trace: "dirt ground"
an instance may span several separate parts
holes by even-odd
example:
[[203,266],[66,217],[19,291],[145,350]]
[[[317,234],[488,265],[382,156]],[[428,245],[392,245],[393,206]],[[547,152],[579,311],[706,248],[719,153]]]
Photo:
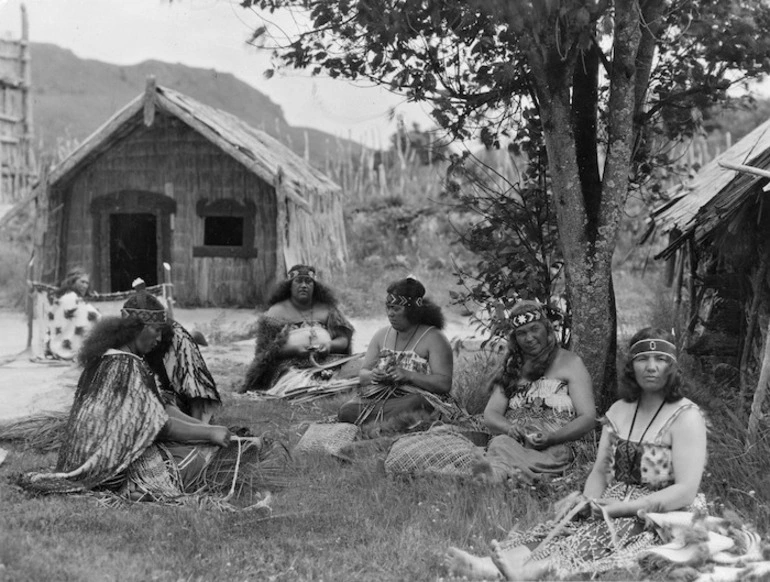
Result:
[[[5,422],[40,412],[65,410],[71,403],[79,374],[77,367],[59,362],[33,362],[26,351],[27,337],[27,322],[23,313],[0,310],[0,328],[5,331],[0,336],[0,422]],[[258,315],[253,310],[236,309],[202,308],[198,309],[175,309],[174,317],[189,330],[201,330],[207,337],[216,338],[240,337]],[[254,344],[253,339],[217,342],[212,340],[209,346],[200,348],[204,357],[212,368],[225,369],[224,362],[235,364],[248,364],[253,356]],[[384,316],[377,319],[352,319],[356,331],[353,344],[354,352],[364,352],[376,330],[388,323]],[[473,329],[466,318],[449,315],[445,333],[450,340],[461,338],[466,340],[473,335]]]

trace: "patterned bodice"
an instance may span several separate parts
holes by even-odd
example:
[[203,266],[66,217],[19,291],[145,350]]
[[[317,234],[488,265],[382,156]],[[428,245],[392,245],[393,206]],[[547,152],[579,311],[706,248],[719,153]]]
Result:
[[610,482],[620,482],[632,485],[641,486],[654,490],[661,489],[674,483],[674,471],[670,441],[667,437],[674,422],[684,410],[693,408],[698,409],[697,405],[687,399],[682,399],[680,406],[674,410],[658,431],[651,437],[645,438],[642,442],[630,441],[622,437],[622,429],[628,430],[628,427],[618,427],[609,416],[603,420],[610,436],[610,455],[609,464]]
[[523,382],[521,387],[509,400],[506,418],[518,425],[538,430],[556,430],[572,420],[575,416],[574,406],[569,395],[568,384],[562,380],[544,377],[530,382]]
[[430,326],[419,338],[409,350],[397,350],[385,347],[387,345],[390,329],[387,330],[383,343],[383,347],[380,351],[374,369],[385,370],[392,367],[400,367],[408,371],[424,374],[430,374],[431,370],[428,360],[417,354],[415,350],[419,343],[432,328]]
[[397,351],[385,348],[380,350],[375,368],[384,370],[390,367],[400,367],[405,370],[425,374],[430,374],[430,369],[429,362],[412,350],[406,351]]

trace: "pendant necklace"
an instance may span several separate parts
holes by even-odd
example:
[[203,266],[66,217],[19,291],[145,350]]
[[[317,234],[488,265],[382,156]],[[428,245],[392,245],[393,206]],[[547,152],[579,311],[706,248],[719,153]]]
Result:
[[[635,411],[625,444],[626,450],[626,461],[629,473],[629,478],[632,477],[637,464],[640,460],[642,447],[644,438],[659,414],[666,403],[665,399],[660,405],[640,437],[638,445],[634,446],[633,457],[633,461],[632,461],[630,449],[631,447],[631,436],[637,417],[639,406],[639,401],[638,399]],[[626,489],[626,493],[627,495],[630,483],[628,483]]]
[[[417,330],[419,329],[419,325],[416,325],[403,348],[404,349],[400,351],[406,351],[406,349],[416,334]],[[398,351],[399,332],[400,331],[396,330],[396,336],[394,344],[394,351]]]

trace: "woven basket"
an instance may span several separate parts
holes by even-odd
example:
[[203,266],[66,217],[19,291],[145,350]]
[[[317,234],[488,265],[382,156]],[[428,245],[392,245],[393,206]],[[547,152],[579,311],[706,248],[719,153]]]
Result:
[[472,475],[472,467],[479,461],[481,449],[477,448],[468,438],[454,431],[438,430],[424,432],[403,436],[394,442],[385,461],[385,470],[389,474],[468,476]]
[[350,423],[314,423],[310,425],[297,444],[294,451],[298,453],[320,453],[337,454],[344,447],[350,444],[357,438],[360,433],[360,429],[357,425]]

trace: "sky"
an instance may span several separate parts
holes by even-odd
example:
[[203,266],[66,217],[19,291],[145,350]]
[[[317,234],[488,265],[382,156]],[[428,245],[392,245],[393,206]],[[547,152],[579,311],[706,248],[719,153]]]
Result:
[[[372,146],[382,146],[395,128],[392,111],[403,116],[408,123],[417,122],[424,128],[432,126],[426,106],[405,102],[404,98],[364,83],[355,84],[342,80],[311,76],[303,71],[286,70],[267,80],[264,71],[272,67],[269,52],[246,45],[250,33],[264,22],[261,15],[239,7],[239,0],[89,0],[26,0],[32,42],[51,43],[73,51],[78,57],[122,65],[132,65],[150,59],[232,73],[281,105],[289,125],[317,128],[341,137],[348,137]],[[18,38],[20,29],[20,0],[0,0],[0,37]],[[297,25],[288,14],[264,14],[269,20],[286,31]],[[34,61],[32,67],[34,83]]]

